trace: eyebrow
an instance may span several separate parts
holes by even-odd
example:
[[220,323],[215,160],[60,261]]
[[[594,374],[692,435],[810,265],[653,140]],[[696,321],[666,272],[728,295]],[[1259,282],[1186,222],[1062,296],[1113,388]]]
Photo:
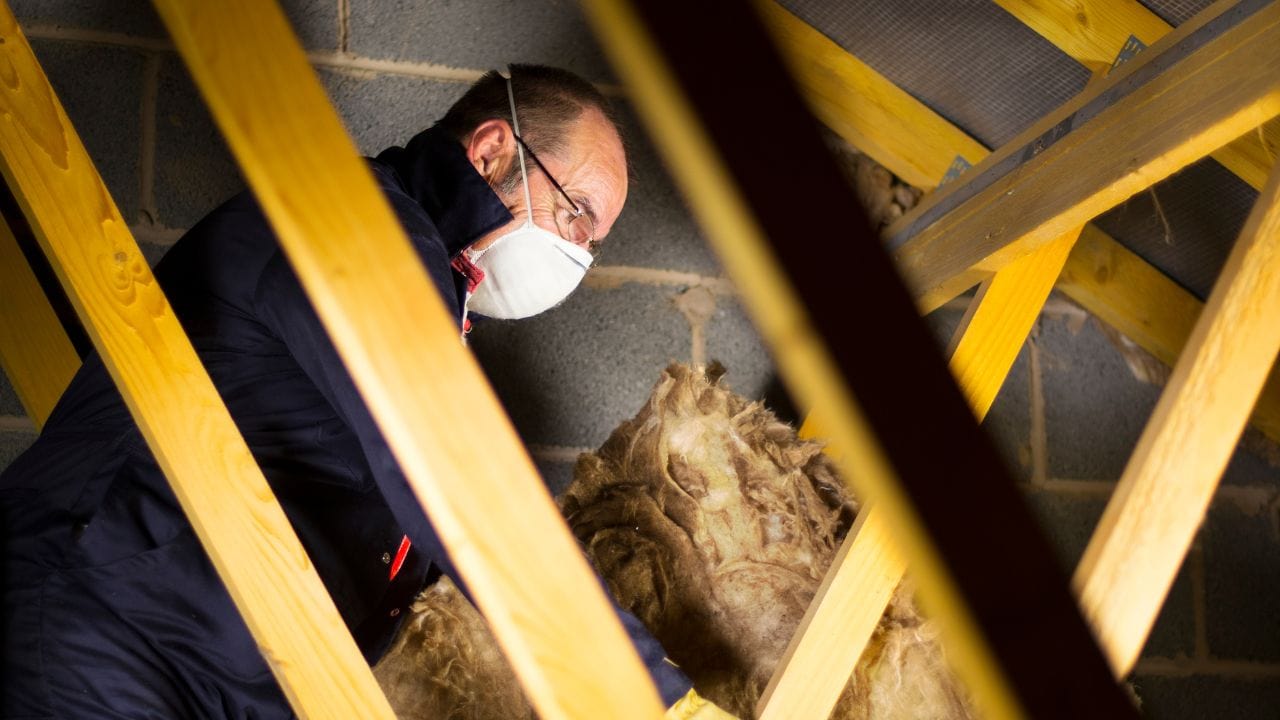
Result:
[[598,219],[591,200],[587,197],[583,196],[576,200],[576,202],[588,216],[594,226],[598,227]]

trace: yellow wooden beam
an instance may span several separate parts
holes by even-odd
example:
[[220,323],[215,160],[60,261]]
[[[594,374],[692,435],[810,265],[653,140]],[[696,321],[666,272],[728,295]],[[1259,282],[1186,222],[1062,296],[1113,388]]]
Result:
[[[1133,38],[1145,46],[1151,45],[1174,29],[1136,0],[1077,0],[1071,4],[1049,0],[994,0],[1003,8],[1067,54],[1096,72],[1108,69]],[[1257,189],[1261,189],[1276,158],[1276,148],[1280,146],[1280,117],[1242,136],[1212,153],[1212,157]]]
[[1059,280],[1058,289],[1170,367],[1174,365],[1183,348],[1200,313],[1203,303],[1188,291],[1174,284],[1163,274],[1134,253],[1112,239],[1094,225],[1089,225],[1083,232]]
[[0,168],[152,450],[281,684],[303,718],[393,718],[392,712],[183,331],[6,4],[0,2],[0,65],[4,68],[0,91]]
[[81,364],[78,354],[33,273],[8,223],[0,217],[0,364],[28,415],[38,428],[42,427],[57,401]]
[[[842,377],[811,323],[828,323],[827,307],[816,302],[803,309],[792,295],[797,256],[779,251],[786,241],[767,244],[766,226],[777,233],[782,214],[774,214],[765,186],[732,151],[748,138],[728,123],[734,102],[743,102],[743,83],[717,84],[719,75],[696,60],[702,42],[684,27],[698,27],[709,18],[684,16],[669,3],[632,5],[622,0],[594,0],[585,6],[658,145],[748,305],[759,328],[772,347],[787,383],[802,404],[820,401],[833,445],[845,451],[837,462],[869,502],[882,509],[904,555],[911,559],[927,607],[948,630],[949,651],[987,712],[996,717],[1018,715],[1021,701],[1038,703],[1049,699],[1030,691],[1014,699],[1004,679],[992,668],[992,652],[969,615],[976,607],[959,595],[914,510],[889,468],[888,430],[868,427],[864,412],[873,413],[870,393],[855,405],[846,382],[866,382],[866,378]],[[770,120],[791,129],[805,124],[791,113],[790,90],[768,65],[772,54],[753,43],[761,42],[751,16],[717,7],[718,21],[731,23],[734,35],[748,46],[740,54],[751,67],[738,69],[778,95]],[[1057,678],[1094,683],[1088,691],[1069,693],[1069,701],[1099,702],[1096,712],[1122,714],[1129,709],[1103,671],[1096,676],[1085,652],[1075,670]],[[957,405],[960,399],[943,381],[933,407],[936,417],[961,418],[954,431],[968,435],[972,426]],[[1006,516],[1005,529],[1030,530],[1017,546],[1038,551],[1042,544],[1031,525],[1020,525],[1026,509],[1015,502],[1001,507]],[[820,184],[824,193],[838,193],[838,176],[819,159],[805,178],[831,179]],[[884,291],[880,311],[897,317],[906,302],[899,288]],[[863,271],[885,280],[874,268],[877,248],[857,245]],[[1034,662],[1023,666],[1003,665],[1029,686],[1035,684]],[[674,54],[669,61],[658,53],[648,22],[662,29],[662,46]],[[913,486],[913,497],[923,505],[936,484]],[[714,103],[707,94],[683,93],[686,88],[722,90]],[[1079,624],[1068,622],[1071,610],[1054,626],[1070,633]],[[1035,710],[1048,716],[1065,708],[1056,697],[1057,706],[1042,705]],[[932,387],[937,378],[922,371],[914,382]],[[996,487],[979,481],[966,484],[976,494]],[[922,343],[915,359],[927,358],[928,338],[911,336]],[[964,542],[946,549],[958,564]],[[815,138],[783,132],[799,145]],[[730,167],[742,174],[740,186],[727,175]],[[852,361],[845,347],[836,350],[843,363]],[[877,350],[892,357],[896,348],[889,344]],[[893,461],[914,469],[900,454]],[[842,287],[820,291],[827,294],[847,291]],[[984,493],[985,502],[1004,502]],[[714,135],[700,123],[706,117]],[[1001,642],[1000,653],[1014,648]],[[819,292],[800,286],[800,293]],[[678,68],[680,86],[671,68]],[[1001,493],[1013,487],[1000,483]],[[1063,597],[1066,609],[1075,604]],[[1051,592],[1051,582],[1039,586]],[[1020,634],[1017,643],[1031,636]]]
[[[829,716],[905,571],[905,565],[879,512],[867,506],[842,546],[759,702],[759,717],[764,720]],[[1078,233],[1072,233],[1011,264],[983,284],[956,332],[949,365],[976,416],[981,422],[994,401],[1060,273]],[[801,427],[801,437],[825,437],[820,407]],[[828,452],[839,453],[839,448],[828,445]]]
[[1252,186],[1260,190],[1266,181],[1267,175],[1276,165],[1277,159],[1280,155],[1280,118],[1274,118],[1212,155],[1216,160]]
[[[818,116],[849,142],[901,172],[904,167],[917,174],[916,183],[930,188],[942,178],[957,154],[976,165],[988,151],[944,119],[897,88],[773,2],[759,3],[781,46],[791,54],[792,70]],[[877,512],[867,508],[841,548],[761,698],[757,709],[762,719],[828,717],[904,573],[905,565]],[[979,420],[986,415],[1075,242],[1076,231],[1016,261],[984,282],[957,330],[949,352],[952,370]],[[865,112],[850,112],[865,103],[877,108],[881,97],[899,98],[892,117],[868,119]],[[805,437],[824,436],[819,407],[800,431]],[[928,313],[950,298],[945,292],[922,299],[921,312]],[[916,132],[941,139],[935,148],[915,143]],[[959,285],[972,285],[968,278]]]
[[[901,574],[896,554],[883,546],[888,537],[872,533],[878,522],[848,538],[760,702],[762,717],[825,717],[833,706]],[[1093,226],[1088,226],[1068,261],[1062,287],[1070,296],[1171,365],[1182,347],[1199,310],[1200,302]],[[1044,299],[1031,297],[1025,306],[1036,309],[1018,320],[1017,313],[994,312],[999,295],[990,294],[998,279],[1011,280],[1022,265],[1042,257],[1049,267],[1062,268],[1062,256],[1072,245],[1059,240],[1003,269],[981,287],[970,312],[987,310],[986,317],[999,319],[994,323],[978,323],[966,334],[963,322],[953,341],[952,368],[979,416],[985,413],[984,397],[993,399],[1009,366],[1000,357],[1000,346],[988,333],[1010,333],[1004,351],[1016,353]],[[845,123],[855,125],[855,132],[840,134],[879,161],[895,159],[875,154],[891,147],[898,167],[917,167],[927,164],[912,140],[918,126],[931,135],[964,139],[945,149],[944,154],[969,148],[970,139],[919,103],[902,113],[909,121],[869,125],[857,115],[845,115]],[[833,74],[839,65],[824,74],[822,66],[832,53],[815,54],[795,38],[805,37],[804,24],[772,3],[762,3],[766,16],[785,31],[778,34],[781,46],[801,59],[793,62],[798,81],[808,89],[813,82],[805,72],[822,79]],[[873,73],[844,73],[846,104],[888,95],[887,80]],[[1280,430],[1280,392],[1280,382],[1272,382],[1264,393],[1254,423]],[[1108,70],[1120,48],[1094,44],[1096,75]],[[822,119],[842,110],[826,101],[826,93],[810,94]],[[1167,26],[1148,26],[1140,31],[1148,44],[1164,34]],[[1028,277],[1002,287],[1032,293],[1036,283]],[[813,415],[801,434],[822,434]],[[863,132],[875,135],[873,143],[858,145]],[[1045,11],[1052,13],[1067,6],[1046,2]],[[862,602],[852,602],[845,593],[861,593]],[[926,311],[946,299],[941,297],[926,304]],[[807,34],[830,43],[810,27]],[[1108,4],[1090,11],[1106,13]],[[1116,3],[1115,12],[1124,12],[1123,3]],[[992,381],[984,392],[983,377]],[[1057,250],[1058,260],[1048,260]]]
[[1058,0],[993,0],[1001,7],[1037,32],[1068,55],[1086,66],[1096,75],[1105,75],[1115,61],[1132,36],[1145,46],[1151,46],[1173,28],[1136,0],[1073,0],[1069,3]]
[[[1093,226],[1088,226],[1073,251],[1059,280],[1058,289],[1087,310],[1122,333],[1166,365],[1173,367],[1184,348],[1204,304],[1189,292],[1171,282],[1167,277]],[[1256,404],[1251,423],[1273,441],[1280,443],[1280,366],[1273,371]]]
[[1280,146],[1280,118],[1273,118],[1263,124],[1250,130],[1230,143],[1214,151],[1211,156],[1226,168],[1256,189],[1262,189],[1271,169],[1275,164],[1277,150]]
[[[969,164],[976,164],[989,153],[983,146],[822,34],[771,0],[757,0],[756,4],[767,22],[810,106],[819,119],[848,142],[873,158],[909,184],[925,188],[938,184],[958,155]],[[912,128],[910,132],[894,131],[891,126]]]
[[1116,674],[1125,675],[1132,667],[1197,530],[1280,347],[1280,324],[1274,315],[1280,306],[1280,174],[1276,174],[1263,192],[1219,278],[1076,572],[1075,581],[1085,612],[1100,635]]
[[972,302],[971,317],[956,330],[949,366],[980,421],[987,414],[1064,266],[1081,230],[1076,229],[1045,245],[1041,250],[1016,260],[982,286]]
[[473,358],[458,340],[458,333],[394,214],[358,155],[276,2],[257,0],[155,0],[155,4],[309,296],[408,479],[541,717],[653,718],[663,714],[657,693],[597,582]]
[[868,504],[863,506],[856,522],[833,559],[832,564],[757,705],[757,717],[761,720],[786,720],[829,717],[904,574],[906,563],[893,540],[885,515]]
[[[949,286],[955,277],[976,269],[993,271],[1104,211],[1280,113],[1280,87],[1273,79],[1280,66],[1280,5],[1265,4],[1234,25],[1212,22],[1240,3],[1221,2],[1169,35],[1160,45],[1145,52],[1041,122],[958,181],[929,197],[893,229],[899,266],[920,295]],[[1168,66],[1116,100],[1110,90],[1163,64],[1166,52],[1176,59]],[[1066,135],[1039,151],[1062,124],[1076,124]],[[983,189],[970,193],[967,186],[974,184]]]
[[[853,145],[912,183],[928,189],[938,184],[949,165],[945,158],[963,157],[974,165],[988,154],[973,139],[776,4],[773,0],[758,0],[816,114]],[[1070,256],[1059,287],[1082,306],[1118,329],[1167,364],[1173,364],[1189,333],[1201,303],[1171,280],[1091,224]],[[1280,443],[1280,374],[1261,395],[1252,423],[1274,440]],[[981,282],[991,274],[978,271],[953,283],[953,287],[917,299],[922,313],[930,312],[953,297],[952,289],[958,286],[960,291]],[[1280,133],[1274,120],[1261,128],[1265,142],[1255,146],[1262,156],[1254,165],[1270,162],[1280,148]],[[887,111],[869,114],[858,110],[863,107],[887,107]],[[933,138],[932,142],[917,142],[917,137]],[[1057,8],[1059,3],[1046,3],[1045,8]],[[1143,37],[1152,37],[1149,25]]]

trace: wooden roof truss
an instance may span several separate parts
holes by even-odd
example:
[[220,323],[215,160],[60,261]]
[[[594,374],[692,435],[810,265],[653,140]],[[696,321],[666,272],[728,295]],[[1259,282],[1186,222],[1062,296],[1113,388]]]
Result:
[[[988,717],[1132,717],[1134,712],[1115,681],[1131,669],[1247,419],[1280,442],[1280,386],[1271,370],[1280,342],[1280,180],[1271,170],[1280,124],[1280,4],[1258,0],[1223,0],[1175,31],[1133,0],[1074,2],[1070,13],[1030,0],[996,2],[1095,72],[1095,81],[1076,99],[1003,148],[990,151],[770,0],[730,9],[685,3],[584,0],[588,15],[766,340],[794,396],[813,408],[803,433],[831,438],[831,452],[866,505],[758,709],[763,718],[826,718],[908,564],[927,608],[942,623],[949,654]],[[658,698],[500,407],[457,335],[275,2],[153,0],[375,418],[542,717],[658,718]],[[393,716],[149,269],[10,12],[0,1],[0,171],[287,695],[303,718]],[[1051,289],[1056,287],[1175,369],[1069,588],[977,423],[990,407]],[[1208,153],[1263,193],[1207,302],[1203,304],[1088,222],[1097,215]],[[80,362],[7,225],[0,222],[0,361],[36,425],[42,424]],[[859,227],[837,242],[849,264],[802,262],[850,224],[793,209],[808,202],[855,205],[812,129],[799,94],[823,123],[909,183],[932,189],[952,166],[974,166],[892,227],[891,254]],[[948,374],[915,315],[930,310],[979,284],[951,347]],[[760,152],[742,118],[772,123],[771,148]],[[1151,48],[1112,71],[1113,60],[1131,35]],[[428,355],[449,370],[426,379],[415,369]],[[793,74],[789,79],[765,33],[767,27]]]

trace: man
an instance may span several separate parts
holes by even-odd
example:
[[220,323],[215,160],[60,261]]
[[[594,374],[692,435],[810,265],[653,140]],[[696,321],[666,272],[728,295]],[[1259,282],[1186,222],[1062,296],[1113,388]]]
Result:
[[[92,354],[73,380],[36,443],[0,476],[0,519],[4,526],[2,716],[57,718],[289,717],[290,710],[98,357]],[[301,288],[253,197],[245,192],[213,212],[176,244],[156,269],[157,277],[367,660],[374,663],[385,651],[415,594],[441,570],[463,587]],[[514,66],[509,80],[493,72],[478,81],[437,126],[378,156],[370,165],[448,308],[466,329],[468,311],[510,318],[532,315],[558,303],[576,286],[622,209],[627,189],[626,161],[620,136],[598,91],[572,74],[544,67]],[[709,711],[635,618],[618,612],[667,704],[676,703],[684,714]],[[423,372],[438,372],[425,357]]]

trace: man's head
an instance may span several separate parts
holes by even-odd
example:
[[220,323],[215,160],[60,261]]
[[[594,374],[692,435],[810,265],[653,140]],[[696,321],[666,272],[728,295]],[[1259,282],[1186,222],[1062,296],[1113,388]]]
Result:
[[[592,222],[596,244],[608,234],[622,209],[627,194],[627,166],[623,144],[603,95],[591,84],[569,72],[544,66],[512,65],[511,82],[521,138],[536,155],[540,163],[525,155],[533,222],[540,227],[585,246],[578,234],[567,231],[576,207]],[[448,112],[437,125],[461,142],[471,163],[488,181],[515,216],[513,222],[486,235],[472,246],[482,250],[529,218],[522,187],[517,141],[512,122],[507,80],[495,71],[482,77]],[[568,200],[555,188],[552,179],[560,184]]]

